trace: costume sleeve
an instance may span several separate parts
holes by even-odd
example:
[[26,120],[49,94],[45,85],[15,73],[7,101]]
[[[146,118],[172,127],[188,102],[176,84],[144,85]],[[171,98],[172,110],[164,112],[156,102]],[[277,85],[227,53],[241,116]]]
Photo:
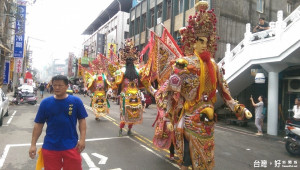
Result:
[[34,122],[37,123],[45,123],[47,119],[45,111],[46,109],[46,104],[44,100],[41,102],[41,103],[36,116]]
[[239,104],[238,101],[234,100],[231,95],[229,89],[228,85],[226,81],[223,77],[224,70],[218,66],[217,65],[218,72],[217,70],[218,84],[218,91],[224,102],[230,109],[232,111],[236,114],[237,117],[241,117],[245,115],[243,114],[246,113],[246,112],[252,116],[250,112],[243,104]]
[[82,119],[88,117],[88,115],[82,101],[80,101],[82,100],[78,98],[77,102],[78,110],[77,115],[77,119]]

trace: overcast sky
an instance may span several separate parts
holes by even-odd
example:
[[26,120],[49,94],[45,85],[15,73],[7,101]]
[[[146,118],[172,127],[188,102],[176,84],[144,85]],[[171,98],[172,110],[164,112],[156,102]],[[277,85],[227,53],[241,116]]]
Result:
[[64,59],[68,57],[69,52],[74,52],[76,56],[80,54],[84,37],[81,34],[95,19],[113,0],[36,0],[35,4],[27,6],[26,32],[25,37],[29,42],[30,48],[32,51],[34,68],[42,69],[43,67],[53,59],[59,58]]

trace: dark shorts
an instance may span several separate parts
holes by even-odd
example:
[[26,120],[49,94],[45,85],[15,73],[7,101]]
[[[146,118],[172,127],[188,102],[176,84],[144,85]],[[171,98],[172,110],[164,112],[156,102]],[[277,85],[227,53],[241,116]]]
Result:
[[146,105],[145,104],[145,101],[142,101],[142,106]]
[[187,167],[191,165],[192,165],[192,163],[190,155],[189,143],[184,137],[184,152],[183,161],[182,165]]

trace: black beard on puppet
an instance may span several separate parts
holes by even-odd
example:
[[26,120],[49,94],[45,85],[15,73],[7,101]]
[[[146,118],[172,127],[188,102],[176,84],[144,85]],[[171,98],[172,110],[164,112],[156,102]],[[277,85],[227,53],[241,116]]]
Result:
[[139,77],[135,69],[134,64],[134,60],[130,58],[129,58],[127,59],[126,60],[126,69],[124,75],[124,77],[130,80],[131,81],[136,80],[134,79],[139,79]]

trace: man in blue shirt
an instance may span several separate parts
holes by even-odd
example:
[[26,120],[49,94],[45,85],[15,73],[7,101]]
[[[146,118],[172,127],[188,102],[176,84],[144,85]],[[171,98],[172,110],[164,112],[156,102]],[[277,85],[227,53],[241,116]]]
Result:
[[[32,136],[31,146],[29,150],[29,156],[33,159],[36,154],[36,142],[41,134],[45,122],[47,123],[46,134],[42,148],[42,152],[45,169],[52,170],[50,169],[57,170],[63,168],[63,169],[82,170],[80,153],[85,149],[86,125],[86,121],[85,119],[88,115],[80,98],[67,94],[66,91],[68,88],[68,80],[66,76],[58,75],[52,78],[52,83],[54,90],[54,96],[49,97],[44,99],[41,103],[36,116]],[[79,141],[76,129],[77,121],[78,119],[80,136]]]

